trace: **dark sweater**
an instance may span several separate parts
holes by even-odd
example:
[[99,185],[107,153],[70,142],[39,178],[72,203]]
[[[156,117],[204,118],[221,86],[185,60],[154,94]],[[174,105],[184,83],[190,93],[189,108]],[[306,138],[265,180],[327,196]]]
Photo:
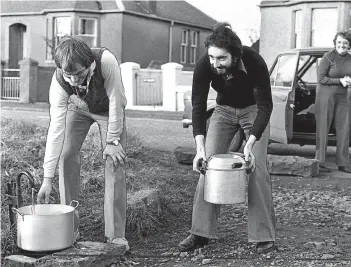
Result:
[[319,64],[318,70],[319,84],[322,85],[328,85],[327,89],[334,89],[338,93],[343,94],[347,94],[347,87],[343,87],[343,86],[340,82],[340,78],[343,78],[345,76],[351,76],[351,55],[347,53],[343,56],[339,54],[335,50],[328,52],[324,55]]
[[226,105],[235,108],[244,108],[257,103],[258,112],[252,128],[249,133],[253,135],[259,140],[269,121],[273,106],[272,99],[269,75],[266,63],[259,54],[249,47],[243,46],[243,52],[242,61],[245,67],[246,71],[236,69],[232,70],[233,77],[226,81],[220,76],[216,74],[212,71],[207,52],[197,63],[194,71],[192,91],[192,100],[193,110],[192,114],[193,126],[193,135],[206,135],[206,110],[208,93],[211,84],[212,88],[218,92],[216,102],[220,105]]

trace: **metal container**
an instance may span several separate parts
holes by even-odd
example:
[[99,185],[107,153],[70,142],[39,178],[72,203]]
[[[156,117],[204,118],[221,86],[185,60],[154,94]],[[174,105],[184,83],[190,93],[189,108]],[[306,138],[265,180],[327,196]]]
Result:
[[210,157],[205,164],[204,169],[205,174],[204,191],[204,200],[211,203],[218,204],[236,204],[245,202],[246,198],[246,182],[247,174],[253,171],[254,167],[254,158],[253,154],[250,154],[250,163],[246,162],[243,154],[237,153],[231,153],[227,154],[217,154]]
[[[51,251],[64,249],[73,245],[75,239],[74,232],[74,211],[79,205],[78,201],[72,200],[70,205],[52,204],[29,205],[16,209],[17,208],[12,208],[17,214],[17,246],[23,250],[40,252],[41,251]],[[72,203],[77,204],[72,207]]]

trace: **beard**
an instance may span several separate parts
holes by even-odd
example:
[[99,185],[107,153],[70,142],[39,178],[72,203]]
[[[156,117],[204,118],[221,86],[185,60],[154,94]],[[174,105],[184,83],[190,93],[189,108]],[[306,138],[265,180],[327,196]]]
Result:
[[220,66],[216,68],[215,68],[212,63],[211,66],[211,70],[217,75],[222,76],[226,76],[232,72],[236,67],[236,63],[232,63],[230,66],[226,66],[220,65]]

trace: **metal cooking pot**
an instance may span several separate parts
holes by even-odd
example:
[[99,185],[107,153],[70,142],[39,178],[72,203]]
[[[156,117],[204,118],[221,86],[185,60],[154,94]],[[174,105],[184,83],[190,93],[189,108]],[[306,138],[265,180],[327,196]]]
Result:
[[[72,200],[70,205],[54,204],[42,204],[25,206],[17,209],[12,207],[12,210],[17,214],[17,246],[24,250],[40,252],[41,251],[51,251],[64,249],[73,245],[75,239],[74,232],[74,211],[79,205],[78,201]],[[72,202],[77,205],[72,206]]]
[[227,154],[220,154],[212,155],[207,161],[203,163],[203,167],[201,169],[202,173],[205,174],[204,189],[204,200],[211,203],[218,204],[236,204],[245,202],[246,198],[246,175],[254,171],[255,165],[254,155],[250,152],[250,158],[249,162],[246,162],[243,154],[239,153],[231,153]]

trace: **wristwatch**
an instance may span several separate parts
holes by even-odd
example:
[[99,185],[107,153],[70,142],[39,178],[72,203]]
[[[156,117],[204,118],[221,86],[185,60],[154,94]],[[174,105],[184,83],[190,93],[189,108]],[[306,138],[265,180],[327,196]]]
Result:
[[119,141],[117,140],[113,140],[115,141],[107,142],[107,144],[118,146],[119,145]]

